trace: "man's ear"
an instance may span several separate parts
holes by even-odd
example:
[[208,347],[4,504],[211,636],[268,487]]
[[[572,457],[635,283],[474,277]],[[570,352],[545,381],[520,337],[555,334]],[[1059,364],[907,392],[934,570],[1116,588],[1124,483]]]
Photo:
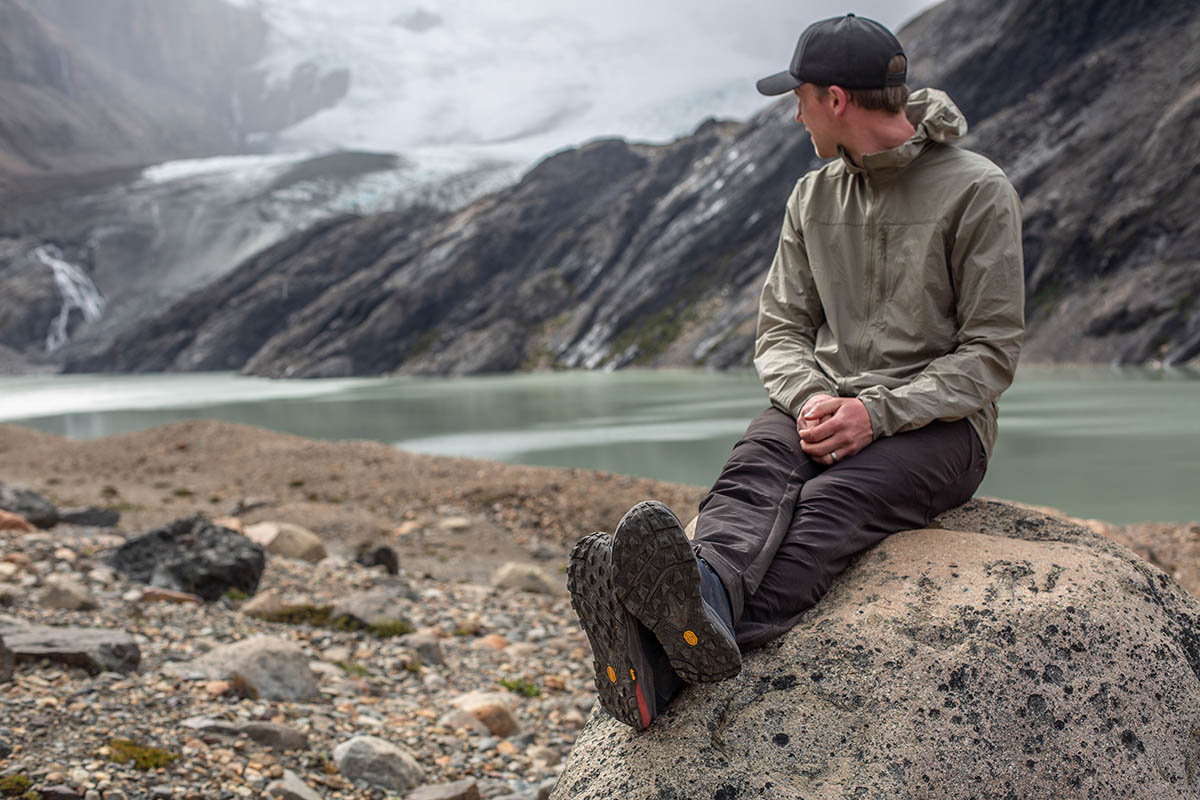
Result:
[[833,85],[828,88],[828,92],[833,98],[831,110],[835,116],[839,116],[843,115],[849,106],[850,100],[845,90],[839,86]]

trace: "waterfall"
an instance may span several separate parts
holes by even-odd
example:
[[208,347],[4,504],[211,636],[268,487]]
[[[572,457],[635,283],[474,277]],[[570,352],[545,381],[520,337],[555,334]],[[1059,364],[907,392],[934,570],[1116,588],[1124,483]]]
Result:
[[91,278],[80,268],[62,259],[60,250],[52,245],[43,245],[33,250],[33,256],[52,270],[62,301],[61,311],[51,323],[46,337],[46,353],[53,353],[62,347],[68,340],[68,325],[71,311],[77,308],[88,322],[102,317],[105,302]]

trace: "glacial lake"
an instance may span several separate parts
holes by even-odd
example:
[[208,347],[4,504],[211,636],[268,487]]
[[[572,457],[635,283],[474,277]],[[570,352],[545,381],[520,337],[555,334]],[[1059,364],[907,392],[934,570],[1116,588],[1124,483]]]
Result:
[[[219,419],[324,439],[369,439],[417,452],[466,456],[535,465],[580,467],[708,486],[747,423],[766,406],[765,394],[753,372],[622,371],[530,374],[456,378],[389,378],[277,381],[220,373],[135,375],[0,376],[0,420],[84,440],[186,419]],[[1013,387],[1001,399],[1000,440],[979,494],[1056,507],[1072,514],[1116,522],[1200,520],[1200,375],[1193,372],[1087,368],[1022,368]]]

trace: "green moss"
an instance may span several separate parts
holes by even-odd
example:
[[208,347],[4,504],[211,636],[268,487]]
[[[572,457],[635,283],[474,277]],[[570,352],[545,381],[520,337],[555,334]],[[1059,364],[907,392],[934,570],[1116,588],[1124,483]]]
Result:
[[11,797],[20,795],[30,790],[33,781],[24,774],[15,774],[0,778],[0,794],[6,797]]
[[416,674],[420,672],[422,666],[420,660],[415,658],[405,662],[404,667],[408,672]]
[[242,602],[248,599],[249,595],[242,590],[235,587],[230,587],[225,591],[223,596],[232,602]]
[[684,323],[691,306],[680,308],[666,308],[649,317],[639,324],[626,329],[616,338],[610,351],[614,356],[624,352],[631,346],[636,346],[635,365],[646,365],[669,347],[683,333]]
[[109,760],[115,763],[127,764],[132,763],[136,768],[144,770],[155,769],[168,766],[181,756],[159,748],[141,745],[127,739],[112,739],[109,743]]
[[367,668],[360,664],[348,662],[338,661],[334,665],[348,673],[360,677],[367,677],[371,674]]
[[411,625],[403,621],[395,621],[387,623],[372,625],[366,627],[366,631],[377,638],[391,638],[411,634],[414,630]]
[[174,496],[182,498],[190,498],[194,496],[194,493],[189,489],[181,487],[174,489],[172,493]]
[[502,686],[515,693],[520,694],[526,697],[538,697],[541,693],[540,688],[531,682],[523,679],[503,679],[499,681]]
[[317,606],[309,604],[290,606],[278,612],[264,617],[266,621],[296,625],[301,624],[309,624],[315,627],[330,627],[331,621],[332,606]]
[[288,486],[292,488],[299,488],[304,486],[305,482],[303,479],[294,479],[288,482]]
[[1183,313],[1191,309],[1194,304],[1195,299],[1194,295],[1190,290],[1181,295],[1176,302],[1175,309],[1177,313]]
[[404,620],[372,625],[365,625],[350,617],[332,617],[333,607],[328,605],[320,606],[306,604],[286,608],[277,613],[263,617],[266,621],[297,625],[303,624],[347,632],[356,632],[363,631],[381,639],[407,635],[415,630]]
[[108,498],[112,498],[120,495],[119,491],[116,487],[109,485],[105,485],[100,491],[101,496]]

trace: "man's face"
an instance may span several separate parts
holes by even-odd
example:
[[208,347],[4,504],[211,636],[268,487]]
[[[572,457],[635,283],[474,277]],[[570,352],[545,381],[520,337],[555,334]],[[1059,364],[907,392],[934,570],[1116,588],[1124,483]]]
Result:
[[838,155],[836,135],[836,120],[829,105],[830,94],[821,92],[810,83],[804,83],[793,90],[797,97],[798,103],[795,120],[804,126],[810,134],[817,155],[821,158],[833,158]]

